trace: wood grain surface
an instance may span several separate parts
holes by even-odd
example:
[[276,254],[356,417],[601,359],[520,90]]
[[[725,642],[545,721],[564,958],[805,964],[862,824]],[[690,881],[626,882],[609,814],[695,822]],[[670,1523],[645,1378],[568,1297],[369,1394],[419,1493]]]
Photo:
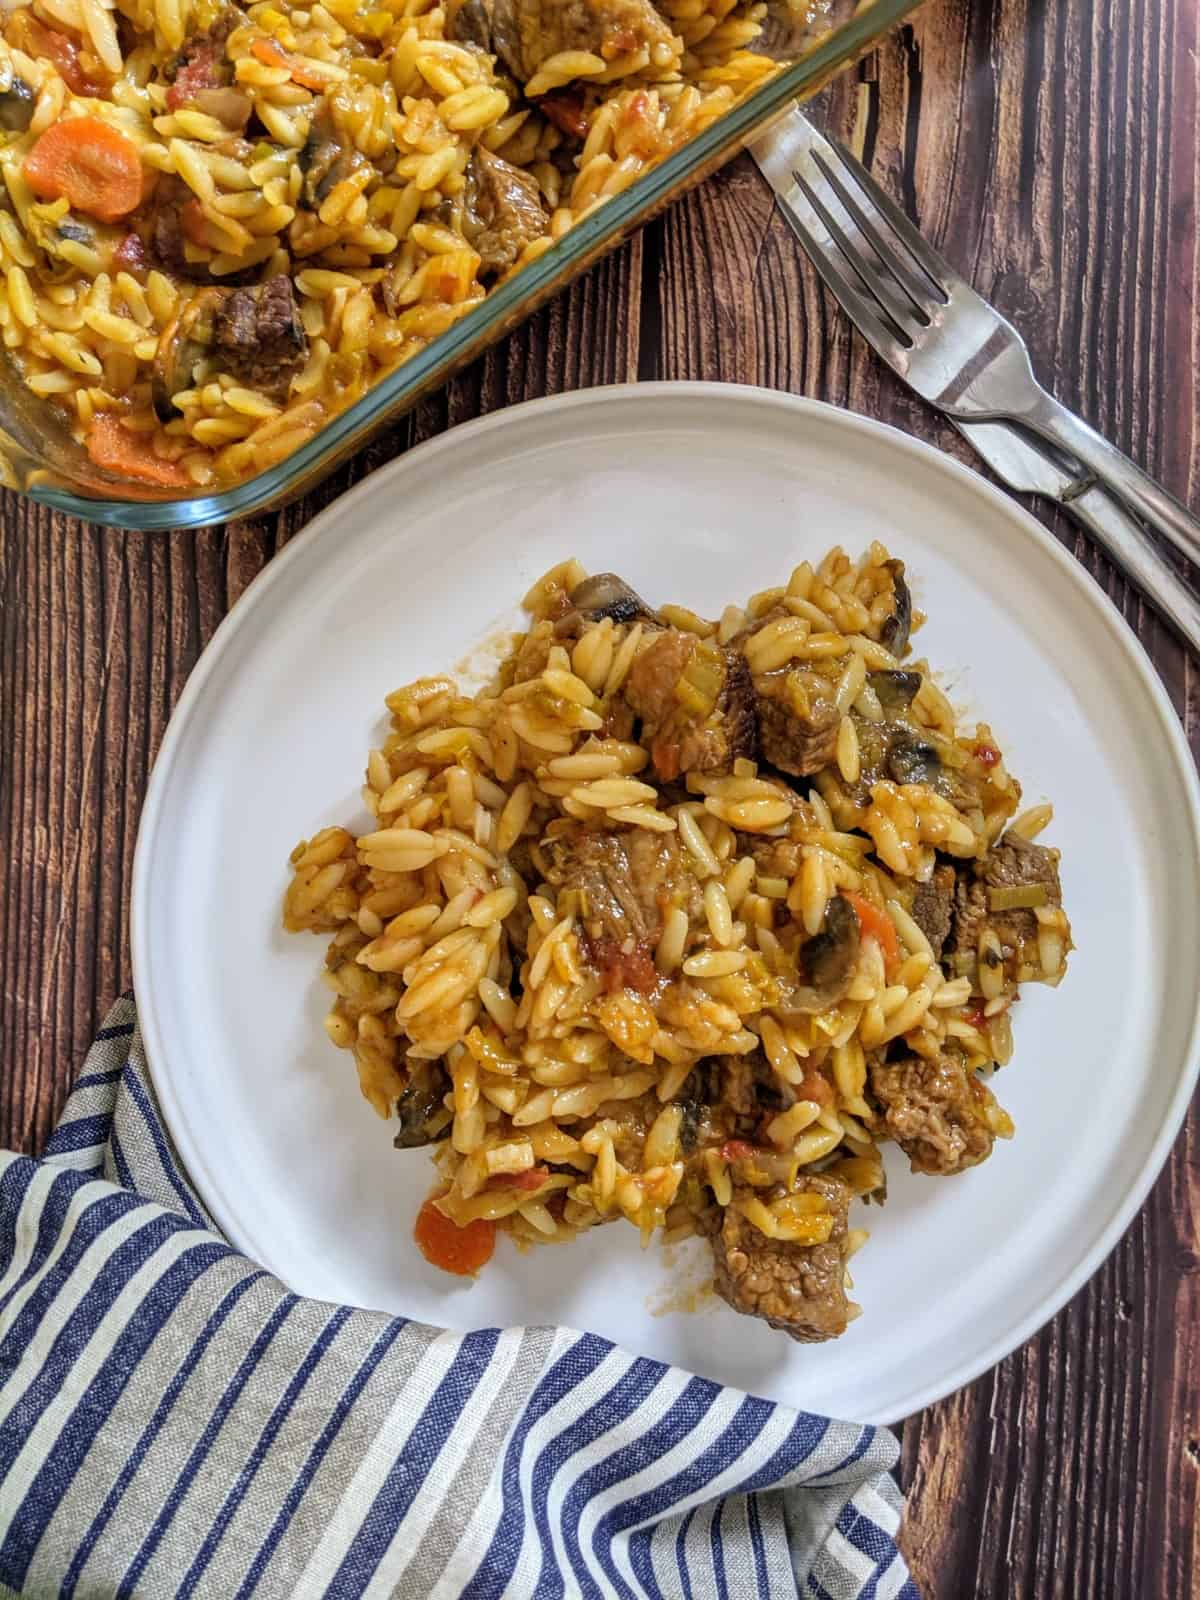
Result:
[[[128,895],[136,825],[150,765],[183,682],[223,614],[282,543],[353,481],[412,444],[464,419],[533,396],[628,378],[706,378],[758,383],[818,397],[887,420],[969,460],[959,439],[874,362],[799,256],[756,171],[744,157],[664,216],[305,500],[276,516],[198,532],[148,536],[95,529],[7,495],[0,506],[0,837],[4,866],[0,919],[0,1141],[33,1152],[45,1141],[104,1010],[129,981]],[[1200,11],[1195,0],[931,0],[913,21],[817,102],[826,126],[854,143],[939,247],[1026,333],[1040,375],[1069,403],[1195,506],[1198,496],[1200,281],[1196,220]],[[903,1426],[904,1545],[924,1595],[939,1600],[1033,1596],[1182,1600],[1200,1593],[1200,1125],[1194,1108],[1167,1167],[1126,1238],[1095,1278],[1045,1330],[987,1376]],[[1048,524],[1117,603],[1155,661],[1196,751],[1198,747],[1197,664],[1071,523],[1048,516]]]

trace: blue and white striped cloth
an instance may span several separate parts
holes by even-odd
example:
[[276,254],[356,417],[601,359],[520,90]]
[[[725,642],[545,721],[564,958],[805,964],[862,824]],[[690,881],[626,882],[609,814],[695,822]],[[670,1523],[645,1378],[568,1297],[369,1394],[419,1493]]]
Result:
[[617,1349],[604,1339],[560,1328],[532,1327],[455,1334],[409,1320],[304,1299],[227,1245],[188,1182],[162,1123],[146,1070],[131,999],[110,1014],[41,1163],[0,1153],[0,1593],[45,1597],[368,1597],[537,1597],[809,1597],[826,1600],[917,1596],[894,1542],[901,1501],[889,1474],[898,1452],[890,1433],[792,1411]]

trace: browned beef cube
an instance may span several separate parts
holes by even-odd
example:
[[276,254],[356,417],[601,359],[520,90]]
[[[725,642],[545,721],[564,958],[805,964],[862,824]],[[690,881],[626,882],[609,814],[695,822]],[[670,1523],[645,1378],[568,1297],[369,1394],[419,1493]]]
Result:
[[308,341],[300,319],[291,278],[283,274],[258,287],[237,289],[224,298],[213,316],[213,345],[220,367],[251,387],[267,393],[285,393],[292,376],[307,358]]
[[821,1342],[843,1334],[850,1317],[845,1285],[849,1188],[837,1178],[815,1175],[802,1181],[800,1192],[821,1194],[833,1216],[833,1228],[828,1242],[811,1246],[767,1238],[735,1208],[738,1198],[754,1191],[734,1189],[734,1204],[710,1213],[716,1291],[736,1310],[761,1319],[800,1342]]
[[578,915],[589,956],[614,989],[629,986],[647,993],[655,983],[653,956],[667,911],[679,906],[696,922],[703,914],[702,892],[677,836],[635,828],[618,833],[596,832],[581,826],[560,832],[542,841],[537,850],[546,882],[557,890],[576,891],[579,897]]
[[887,1131],[907,1154],[913,1171],[939,1175],[953,1175],[982,1162],[991,1152],[994,1137],[985,1114],[990,1097],[984,1085],[966,1066],[964,1056],[956,1049],[949,1047],[935,1059],[909,1056],[893,1063],[873,1062],[870,1071],[871,1088],[882,1109]]
[[1038,924],[1035,907],[1006,905],[1007,891],[1029,891],[1048,907],[1061,907],[1062,899],[1058,868],[1059,852],[1009,833],[982,859],[959,873],[955,892],[953,932],[945,951],[949,957],[978,958],[981,938],[987,930],[994,933],[999,944],[999,955],[991,958],[1003,964],[1006,981],[1017,982],[1023,968],[1041,971],[1037,944]]
[[[608,61],[642,48],[672,47],[673,32],[649,0],[495,0],[491,8],[490,48],[497,53],[520,83],[526,84],[549,58],[564,51],[584,51]],[[478,15],[470,19],[471,38],[477,43],[480,31]]]
[[503,272],[514,264],[527,244],[545,234],[548,224],[536,179],[480,146],[476,150],[468,167],[462,229],[468,241],[481,257],[482,269],[487,275]]
[[755,748],[754,690],[742,655],[677,629],[665,629],[637,656],[625,687],[624,700],[643,723],[642,742],[649,746],[656,774],[667,783],[690,771],[705,772],[727,770],[736,758],[753,756]]
[[760,749],[764,759],[782,772],[799,777],[810,776],[833,761],[841,716],[831,696],[833,685],[828,679],[812,673],[793,672],[772,677],[769,692],[760,692],[755,700]]
[[947,863],[936,867],[930,881],[918,885],[914,894],[911,912],[914,920],[928,939],[935,956],[939,958],[951,928],[957,877],[954,867]]

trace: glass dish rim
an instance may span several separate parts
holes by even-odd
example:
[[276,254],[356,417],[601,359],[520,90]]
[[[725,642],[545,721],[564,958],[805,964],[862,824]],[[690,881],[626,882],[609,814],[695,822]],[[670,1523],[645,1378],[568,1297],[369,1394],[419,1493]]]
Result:
[[808,55],[761,86],[625,190],[576,225],[558,243],[494,290],[466,315],[325,424],[299,449],[250,478],[221,491],[167,499],[108,499],[87,495],[50,483],[33,483],[17,491],[50,509],[97,524],[145,532],[216,525],[265,511],[320,480],[325,461],[346,458],[380,429],[411,393],[436,386],[444,368],[447,380],[459,357],[507,320],[519,321],[523,304],[553,290],[554,282],[640,219],[649,219],[706,161],[786,109],[807,90],[814,90],[918,7],[922,0],[873,0]]

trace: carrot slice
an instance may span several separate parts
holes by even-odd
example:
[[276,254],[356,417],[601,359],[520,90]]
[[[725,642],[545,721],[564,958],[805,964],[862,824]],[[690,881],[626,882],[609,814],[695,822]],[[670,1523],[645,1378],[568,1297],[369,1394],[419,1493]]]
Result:
[[899,943],[894,924],[888,914],[857,893],[843,891],[858,915],[862,936],[876,938],[884,958],[885,968],[889,969],[898,964],[900,957]]
[[250,48],[259,61],[268,66],[281,67],[288,71],[294,81],[303,87],[318,91],[326,89],[329,85],[329,80],[318,76],[306,67],[304,63],[293,58],[273,39],[261,38],[254,41]]
[[492,1256],[495,1242],[496,1224],[488,1219],[479,1219],[461,1228],[439,1210],[434,1196],[426,1200],[419,1213],[414,1228],[414,1238],[423,1255],[432,1264],[449,1273],[465,1276],[475,1276]]
[[72,208],[107,222],[114,222],[134,211],[142,198],[143,169],[138,149],[132,141],[102,120],[85,116],[54,123],[37,141],[24,162],[24,174],[33,191],[43,199],[67,198]]
[[181,466],[157,457],[146,439],[132,433],[121,424],[120,419],[111,413],[101,412],[94,418],[87,440],[88,454],[97,465],[126,477],[163,487],[178,488],[188,487],[191,481]]

